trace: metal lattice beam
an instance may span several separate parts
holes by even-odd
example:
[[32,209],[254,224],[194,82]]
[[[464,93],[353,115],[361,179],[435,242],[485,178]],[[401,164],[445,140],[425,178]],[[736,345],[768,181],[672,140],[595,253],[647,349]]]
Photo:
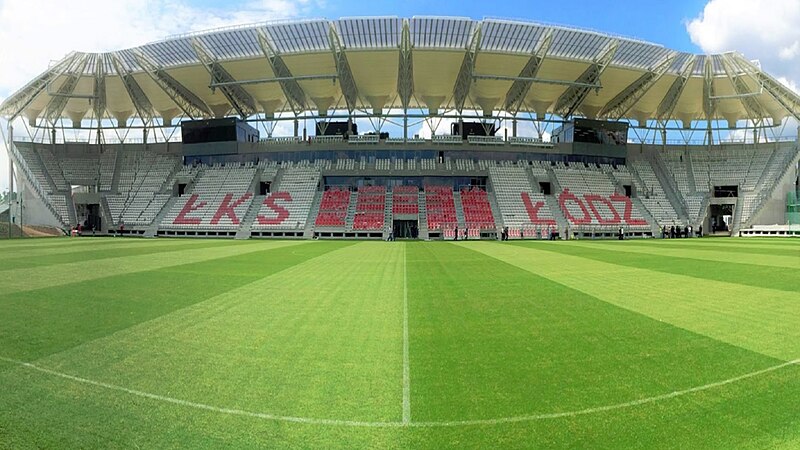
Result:
[[675,79],[660,103],[656,115],[657,119],[661,121],[668,121],[671,117],[689,78],[691,74],[692,68],[695,62],[696,56],[693,55],[687,59],[680,71],[680,75]]
[[104,67],[106,59],[106,55],[100,55],[96,63],[93,88],[93,95],[94,97],[92,107],[95,118],[98,122],[98,127],[100,126],[100,122],[104,116],[106,111],[107,96],[106,93],[106,84],[105,82],[106,76]]
[[276,78],[282,79],[279,83],[286,99],[293,111],[298,114],[307,109],[306,97],[305,93],[281,57],[274,49],[270,42],[266,33],[263,29],[259,28],[257,34],[259,45]]
[[[607,44],[600,54],[590,66],[576,79],[576,83],[584,83],[591,84],[598,83],[602,74],[613,58],[619,45],[619,40],[613,40]],[[571,86],[560,96],[554,109],[555,113],[559,115],[563,118],[571,117],[580,107],[592,88],[583,86]]]
[[[239,116],[244,119],[256,113],[257,109],[255,100],[243,87],[236,84],[231,84],[218,87]],[[191,41],[193,49],[201,62],[211,76],[212,83],[231,83],[236,81],[234,77],[216,60],[204,46],[199,39],[193,38]]]
[[479,23],[475,28],[469,45],[465,53],[463,60],[453,88],[453,97],[455,109],[460,113],[462,112],[471,87],[474,81],[473,76],[474,69],[478,53],[480,51],[481,31],[481,27]]
[[358,90],[344,49],[334,26],[332,24],[329,28],[329,38],[341,89],[349,112],[353,112],[356,109],[359,97]]
[[519,79],[514,81],[506,95],[505,104],[505,110],[516,115],[523,104],[532,86],[540,68],[550,48],[553,38],[553,32],[551,29],[542,39],[526,64],[520,72]]
[[752,96],[759,94],[751,92],[744,80],[744,75],[738,67],[737,63],[731,59],[730,54],[723,54],[721,58],[724,69],[737,95],[749,118],[755,122],[765,117],[764,111],[759,102]]
[[619,120],[625,116],[647,93],[661,78],[674,61],[678,54],[677,52],[673,52],[668,55],[658,64],[625,88],[604,106],[598,116],[603,117],[607,117],[613,120]]
[[763,86],[767,93],[784,108],[795,119],[800,120],[800,97],[775,79],[758,69],[752,62],[746,60],[737,54],[735,58],[742,66],[750,68],[750,76],[754,78],[757,82]]
[[403,24],[399,56],[398,74],[397,89],[400,100],[404,110],[407,110],[414,91],[413,69],[412,48],[410,36],[410,31],[408,21],[404,20]]
[[186,115],[193,119],[213,116],[212,112],[202,99],[186,87],[171,76],[161,67],[152,60],[139,49],[135,49],[133,54],[137,62],[150,77],[172,100]]
[[80,54],[63,74],[66,78],[59,88],[57,92],[51,94],[51,98],[45,110],[45,120],[50,123],[54,123],[60,118],[62,113],[75,89],[81,77],[89,59],[89,54]]
[[[715,113],[717,103],[715,99],[715,89],[713,83],[714,79],[712,63],[712,57],[707,57],[705,61],[704,70],[703,108],[707,121],[710,123]],[[710,124],[708,128],[710,129]]]
[[141,87],[130,72],[126,70],[119,57],[115,52],[111,54],[113,66],[120,77],[128,95],[132,102],[136,111],[140,118],[145,123],[150,123],[154,116],[152,104]]
[[72,53],[42,74],[35,78],[14,95],[3,103],[4,107],[0,113],[7,116],[10,122],[22,113],[40,94],[46,90],[48,85],[69,68],[78,55],[77,53]]

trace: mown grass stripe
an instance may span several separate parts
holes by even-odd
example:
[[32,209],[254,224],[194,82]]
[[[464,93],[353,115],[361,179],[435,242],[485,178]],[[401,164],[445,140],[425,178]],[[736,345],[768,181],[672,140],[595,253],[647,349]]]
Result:
[[[156,245],[133,246],[131,247],[101,246],[89,248],[74,249],[68,252],[28,255],[9,258],[0,258],[0,277],[3,271],[34,267],[39,267],[45,270],[47,266],[77,262],[83,262],[87,268],[104,264],[106,259],[163,253],[182,250],[189,248],[184,245],[175,245],[171,242],[163,242]],[[190,248],[197,249],[219,247],[218,244],[207,242],[198,242]]]
[[[141,390],[245,409],[268,410],[300,417],[344,417],[355,420],[401,420],[403,389],[403,268],[402,245],[341,242],[320,243],[335,250],[289,265],[280,271],[221,293],[204,301],[45,358],[40,363],[69,373],[88,374],[99,379]],[[319,245],[306,245],[303,250],[309,250]]]
[[11,293],[33,290],[47,287],[103,278],[120,274],[148,271],[173,266],[222,258],[274,248],[303,245],[309,245],[309,241],[274,241],[270,242],[244,242],[221,247],[197,249],[189,248],[182,250],[150,255],[113,258],[106,259],[102,265],[92,265],[85,262],[76,262],[50,266],[45,270],[35,267],[8,270],[3,272],[4,278],[0,292]]
[[[414,372],[414,422],[444,420],[456,422],[557,413],[626,402],[634,398],[647,397],[742,374],[743,366],[756,370],[776,363],[775,359],[673,326],[599,300],[590,295],[472,249],[472,242],[459,246],[448,243],[409,244],[409,284],[411,348],[411,362]],[[697,371],[684,371],[681,367],[704,367]],[[498,247],[502,244],[486,243]]]
[[[750,259],[737,254],[711,261],[695,257],[695,253],[687,252],[684,257],[662,255],[660,248],[649,251],[623,243],[615,246],[607,245],[602,246],[586,245],[574,241],[567,244],[550,248],[561,253],[614,264],[697,278],[699,282],[707,279],[756,287],[796,292],[800,283],[797,279],[797,269],[782,267],[749,264]],[[536,246],[539,244],[517,243],[513,245]]]
[[281,247],[262,247],[259,251],[146,271],[113,275],[99,281],[91,280],[0,296],[0,317],[14,318],[0,327],[0,348],[29,360],[53,354],[161,316],[235,289],[317,256],[334,250],[346,244],[324,244]]
[[525,245],[494,245],[483,241],[458,245],[468,245],[475,250],[618,306],[733,345],[787,361],[800,357],[800,310],[798,292],[789,292],[664,273],[648,269],[636,268],[570,255],[560,249],[572,243],[548,242]]
[[[155,247],[166,245],[191,247],[197,245],[196,240],[182,239],[154,239],[150,240],[134,239],[83,239],[80,245],[67,245],[71,242],[67,240],[58,240],[60,244],[48,246],[8,247],[0,246],[0,260],[24,257],[38,257],[78,252],[84,252],[92,250],[129,249]],[[203,241],[209,246],[219,246],[228,245],[234,241],[228,240],[220,240],[208,239]]]
[[571,246],[581,247],[607,251],[622,251],[630,253],[650,254],[670,258],[681,258],[701,260],[712,262],[735,262],[752,265],[757,265],[782,268],[800,269],[800,254],[786,256],[779,254],[770,255],[744,252],[737,252],[730,249],[720,249],[712,250],[701,248],[668,248],[648,246],[642,242],[630,240],[632,241],[617,242],[617,245],[604,244],[600,245],[590,241],[576,241],[570,242]]
[[[721,252],[763,255],[773,255],[788,256],[800,258],[800,245],[793,245],[789,244],[778,246],[763,246],[755,244],[751,245],[741,241],[736,245],[709,245],[706,240],[699,242],[691,240],[689,241],[681,240],[669,245],[668,248],[679,250],[703,250]],[[651,240],[631,240],[630,243],[646,247],[662,249],[662,247],[657,245],[652,245]]]

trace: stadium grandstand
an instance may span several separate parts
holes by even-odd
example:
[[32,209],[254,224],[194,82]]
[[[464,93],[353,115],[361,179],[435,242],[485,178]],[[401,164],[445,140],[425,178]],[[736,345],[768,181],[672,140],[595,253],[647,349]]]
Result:
[[[787,121],[800,117],[800,97],[738,52],[704,55],[684,53],[638,40],[577,29],[518,21],[448,17],[370,17],[266,23],[195,33],[107,53],[70,53],[0,104],[0,113],[18,126],[6,130],[12,170],[22,202],[9,203],[9,222],[149,237],[165,236],[251,238],[387,238],[452,239],[462,232],[470,239],[497,239],[506,228],[512,238],[538,239],[554,230],[560,237],[613,237],[621,227],[631,237],[661,236],[663,229],[675,226],[728,235],[799,235],[791,221],[800,155],[796,138],[783,138]],[[422,124],[433,130],[429,137],[413,132]]]

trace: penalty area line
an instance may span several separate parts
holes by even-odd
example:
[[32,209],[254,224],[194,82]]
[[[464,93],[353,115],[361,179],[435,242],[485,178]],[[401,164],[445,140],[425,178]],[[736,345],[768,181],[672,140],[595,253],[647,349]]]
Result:
[[483,419],[452,421],[435,421],[419,422],[389,421],[385,422],[327,419],[287,416],[221,407],[169,397],[67,374],[26,362],[0,356],[0,360],[49,375],[92,386],[125,393],[135,396],[216,413],[254,418],[272,421],[317,425],[375,428],[397,428],[404,427],[425,428],[494,425],[510,423],[526,422],[573,417],[629,408],[679,397],[724,386],[779,370],[786,367],[800,364],[800,358],[781,364],[720,381],[664,394],[621,403],[578,410],[489,419]]

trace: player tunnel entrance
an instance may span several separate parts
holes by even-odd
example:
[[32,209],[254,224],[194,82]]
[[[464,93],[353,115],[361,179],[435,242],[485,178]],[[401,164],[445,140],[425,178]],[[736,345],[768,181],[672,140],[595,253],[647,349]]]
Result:
[[418,222],[415,220],[393,220],[393,229],[394,237],[398,239],[416,239],[418,236]]

